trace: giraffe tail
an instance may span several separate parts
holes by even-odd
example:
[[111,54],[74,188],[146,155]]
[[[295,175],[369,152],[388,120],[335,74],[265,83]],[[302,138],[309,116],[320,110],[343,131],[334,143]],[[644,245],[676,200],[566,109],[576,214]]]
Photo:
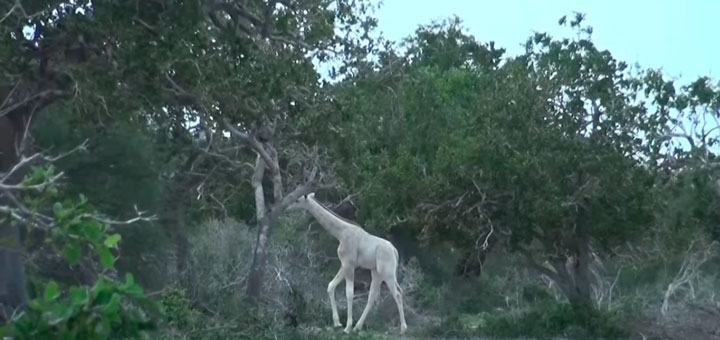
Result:
[[[396,268],[399,268],[399,254],[398,250],[394,247],[393,247],[396,263]],[[398,282],[396,278],[395,283],[395,285],[398,291],[402,296],[403,291]]]

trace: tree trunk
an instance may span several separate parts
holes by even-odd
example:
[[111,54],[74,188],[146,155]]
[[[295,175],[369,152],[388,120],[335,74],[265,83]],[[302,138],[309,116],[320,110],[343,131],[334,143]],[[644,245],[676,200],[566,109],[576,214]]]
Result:
[[250,301],[255,302],[259,301],[262,291],[265,271],[267,264],[269,242],[272,226],[267,219],[264,219],[259,222],[258,235],[248,278],[246,295]]
[[178,174],[174,182],[171,182],[165,201],[164,208],[162,214],[162,224],[166,234],[173,244],[174,248],[176,274],[182,286],[188,289],[192,288],[187,284],[194,282],[190,276],[192,274],[188,271],[190,258],[190,243],[188,237],[186,218],[186,213],[189,199],[188,192],[197,184],[197,180],[191,177],[186,176],[185,172],[190,170],[200,156],[199,152],[192,150],[185,162],[177,171]]
[[576,307],[582,307],[592,305],[592,285],[590,269],[591,260],[589,242],[586,235],[575,235],[575,239],[574,243],[577,249],[571,266],[573,282],[572,280],[573,295],[575,297],[569,301]]
[[575,253],[569,264],[568,257],[562,256],[552,257],[549,261],[555,270],[556,275],[548,275],[560,288],[570,303],[574,306],[586,306],[592,304],[591,295],[591,285],[589,263],[584,255],[580,255],[579,253]]
[[266,165],[262,157],[258,155],[256,161],[254,174],[252,180],[252,185],[254,189],[255,202],[256,206],[256,217],[258,225],[258,234],[252,260],[247,282],[246,293],[248,299],[253,302],[257,302],[261,295],[265,269],[267,260],[267,249],[272,225],[270,220],[267,217],[266,205],[262,183]]
[[[19,225],[11,223],[11,219],[3,215],[0,219],[0,321],[4,321],[12,315],[13,311],[26,305],[27,297],[26,276],[23,259],[23,249],[20,234]],[[0,174],[7,172],[18,162],[19,158],[16,151],[17,143],[24,134],[24,125],[22,119],[13,119],[9,114],[0,118]],[[9,198],[0,193],[0,205],[7,205],[11,203]],[[20,175],[15,178],[8,179],[9,184],[15,184],[20,182]]]
[[27,295],[26,276],[23,258],[23,251],[20,239],[18,228],[8,223],[2,223],[0,226],[0,254],[0,321],[3,322],[9,319],[15,310],[22,308],[26,305],[28,297]]
[[[568,242],[567,247],[572,255],[571,260],[568,267],[568,257],[564,256],[555,257],[550,259],[551,264],[555,269],[558,275],[555,280],[559,285],[572,305],[579,308],[585,308],[592,305],[592,281],[590,267],[592,260],[590,245],[590,238],[587,231],[588,207],[589,205],[586,198],[581,198],[577,213],[575,217],[575,222],[572,234]],[[577,186],[580,188],[587,178],[581,170],[577,174]]]
[[175,200],[168,203],[169,205],[165,211],[163,221],[165,232],[173,243],[174,249],[176,274],[182,285],[188,288],[185,284],[188,282],[186,278],[189,259],[189,243],[187,236],[184,209],[185,205],[181,202],[183,197],[174,195]]
[[[254,251],[253,258],[247,280],[246,296],[250,302],[257,303],[261,295],[262,291],[272,229],[280,214],[301,195],[309,193],[311,188],[307,185],[300,185],[286,196],[283,191],[282,175],[280,171],[278,154],[269,140],[260,141],[254,137],[235,129],[226,119],[225,125],[233,136],[252,148],[257,154],[253,177],[251,182],[254,190],[254,196],[256,208],[256,218],[258,226],[258,234]],[[271,208],[266,204],[263,185],[263,179],[266,168],[270,168],[273,188],[273,203]],[[318,169],[313,165],[309,178],[314,181]]]
[[[586,197],[582,197],[575,219],[575,223],[574,230],[570,244],[570,249],[574,255],[571,269],[572,273],[573,285],[575,299],[570,301],[574,305],[580,307],[592,305],[591,297],[592,289],[590,266],[592,262],[590,244],[590,237],[588,233],[588,227],[589,203]],[[584,172],[581,169],[577,174],[577,187],[581,188],[588,179]]]

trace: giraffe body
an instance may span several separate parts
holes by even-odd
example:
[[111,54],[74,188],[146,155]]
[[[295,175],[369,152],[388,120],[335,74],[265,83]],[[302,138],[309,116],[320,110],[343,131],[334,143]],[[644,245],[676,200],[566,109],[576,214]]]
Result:
[[[382,282],[385,282],[396,303],[400,319],[400,330],[402,335],[407,329],[404,313],[402,298],[402,290],[397,282],[398,254],[397,250],[389,241],[369,233],[353,222],[343,219],[324,206],[314,198],[313,192],[298,199],[294,208],[302,208],[310,212],[323,227],[327,231],[338,240],[339,244],[337,251],[342,267],[328,285],[328,293],[331,305],[334,326],[341,327],[335,299],[335,290],[343,279],[346,283],[347,313],[347,322],[344,332],[349,333],[351,329],[360,331],[369,312],[379,294]],[[357,267],[365,268],[371,271],[372,279],[366,307],[354,328],[352,328],[352,303],[354,292],[354,272]]]

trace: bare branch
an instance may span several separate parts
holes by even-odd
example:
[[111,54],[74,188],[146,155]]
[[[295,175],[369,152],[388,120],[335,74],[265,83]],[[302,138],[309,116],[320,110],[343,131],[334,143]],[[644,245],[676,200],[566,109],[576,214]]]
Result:
[[294,189],[292,192],[287,195],[279,202],[275,204],[271,210],[269,215],[271,219],[275,219],[279,217],[287,208],[301,196],[312,192],[313,188],[311,185],[306,184],[302,184]]
[[130,219],[124,220],[118,220],[106,219],[96,215],[92,214],[83,214],[82,217],[93,219],[99,222],[110,225],[127,225],[135,223],[141,221],[155,221],[159,219],[154,215],[149,216],[145,216],[146,212],[138,210],[135,204],[134,208],[136,215],[136,217]]
[[16,1],[6,14],[1,18],[0,19],[0,23],[1,23],[6,20],[9,16],[13,14],[17,8],[18,4],[19,5],[18,1]]
[[693,150],[696,146],[694,140],[690,135],[681,133],[669,133],[659,138],[662,142],[663,141],[669,140],[673,138],[683,138],[687,139]]
[[717,244],[717,240],[710,244],[704,249],[700,249],[693,251],[698,240],[694,239],[690,244],[686,252],[685,258],[672,282],[670,282],[664,294],[661,309],[661,313],[664,317],[669,309],[669,300],[680,287],[687,284],[690,285],[692,280],[699,275],[699,268],[714,255],[714,249]]
[[22,185],[24,184],[16,185],[10,185],[4,184],[0,181],[0,191],[4,191],[33,190],[41,190],[57,182],[65,173],[61,172],[56,175],[49,178],[41,183],[32,185]]
[[260,155],[266,164],[271,167],[271,171],[275,172],[280,170],[274,167],[274,163],[272,158],[263,145],[255,138],[246,133],[244,133],[233,127],[231,123],[225,118],[223,121],[226,127],[230,132],[234,136],[238,138],[245,143],[251,147],[254,151]]
[[28,157],[22,157],[20,161],[13,166],[9,171],[0,177],[0,190],[39,190],[57,181],[63,174],[62,172],[59,174],[48,179],[42,183],[30,186],[18,185],[12,185],[4,184],[5,182],[24,167],[33,163],[37,160],[42,159],[49,162],[54,162],[64,158],[71,154],[81,150],[85,152],[88,140],[86,139],[85,141],[76,147],[66,152],[54,157],[46,157],[39,152]]
[[34,100],[39,99],[61,98],[62,97],[68,96],[71,94],[67,91],[54,89],[48,89],[27,97],[21,101],[12,105],[10,105],[4,108],[0,108],[0,118],[19,108],[29,103]]
[[314,186],[321,177],[322,176],[318,176],[318,168],[316,160],[313,160],[312,168],[307,182],[298,186],[290,193],[284,197],[280,201],[275,203],[271,209],[270,214],[270,219],[276,219],[281,214],[294,202],[301,196],[310,193],[314,188]]
[[555,282],[559,284],[561,282],[560,277],[557,273],[537,263],[534,258],[532,254],[526,249],[523,248],[519,250],[525,257],[530,267],[537,271],[541,274],[546,276]]
[[0,212],[7,213],[9,214],[11,218],[17,221],[33,223],[40,226],[42,228],[47,229],[51,228],[54,224],[54,219],[40,213],[32,211],[28,209],[21,204],[18,208],[14,208],[7,206],[0,206]]
[[29,157],[22,157],[19,162],[14,165],[9,171],[0,178],[0,183],[4,183],[9,178],[16,173],[25,166],[42,157],[41,154],[37,153]]

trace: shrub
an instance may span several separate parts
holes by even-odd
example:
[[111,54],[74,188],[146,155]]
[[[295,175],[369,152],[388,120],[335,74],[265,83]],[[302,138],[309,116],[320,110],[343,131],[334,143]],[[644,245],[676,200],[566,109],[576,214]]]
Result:
[[92,286],[77,285],[64,287],[51,280],[46,282],[41,296],[34,297],[25,310],[13,318],[0,329],[0,338],[23,339],[83,339],[140,338],[146,335],[146,331],[154,327],[154,323],[144,314],[142,309],[152,310],[156,307],[152,300],[145,296],[141,287],[136,284],[132,274],[127,273],[124,282],[116,281],[111,275],[114,271],[115,259],[112,250],[117,248],[122,238],[119,234],[110,234],[110,228],[97,213],[82,194],[78,200],[62,200],[57,186],[47,180],[53,176],[53,168],[35,167],[23,181],[25,185],[49,183],[45,190],[33,192],[24,197],[26,205],[35,211],[42,211],[51,205],[53,217],[49,224],[50,236],[46,241],[55,252],[55,256],[60,257],[70,265],[77,265],[81,260],[88,258],[100,263],[104,269]]
[[585,307],[576,307],[561,302],[547,303],[537,305],[529,311],[521,313],[516,316],[500,316],[486,315],[478,330],[479,334],[507,338],[531,335],[543,338],[549,338],[559,336],[568,336],[572,338],[615,339],[620,338],[626,335],[620,325],[616,315],[608,312],[604,312],[589,306]]

